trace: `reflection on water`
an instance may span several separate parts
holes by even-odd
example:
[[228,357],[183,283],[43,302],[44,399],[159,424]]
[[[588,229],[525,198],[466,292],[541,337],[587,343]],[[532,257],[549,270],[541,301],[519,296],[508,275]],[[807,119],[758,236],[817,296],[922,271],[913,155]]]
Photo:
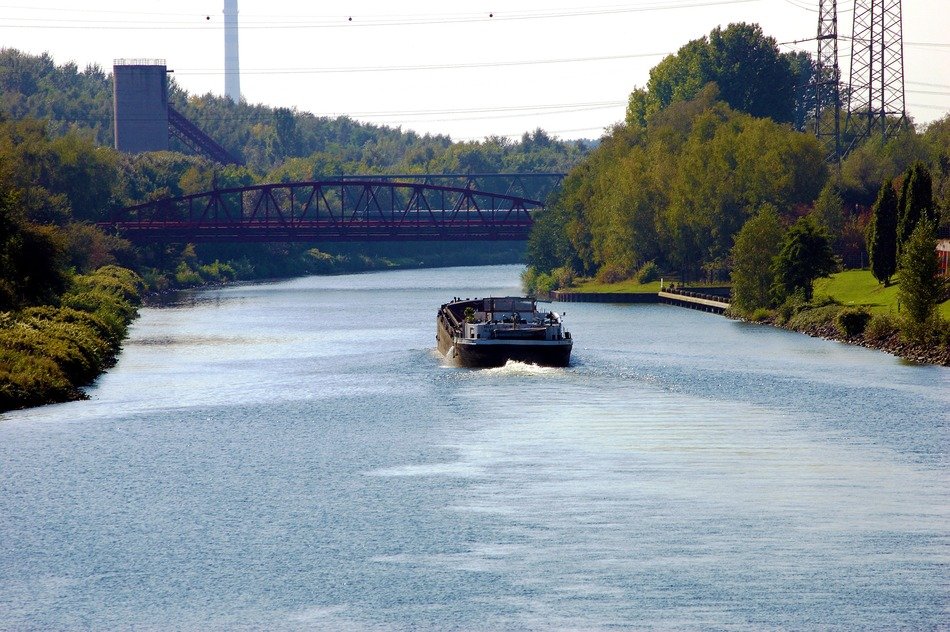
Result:
[[909,366],[883,354],[666,306],[571,305],[568,324],[576,337],[572,367],[555,369],[512,363],[496,369],[470,370],[448,365],[434,350],[435,309],[449,297],[516,294],[519,268],[499,266],[309,278],[199,292],[175,307],[143,310],[117,366],[90,391],[91,400],[6,414],[0,420],[0,629],[467,629],[784,628],[925,629],[944,626],[949,595],[947,440],[950,370]]

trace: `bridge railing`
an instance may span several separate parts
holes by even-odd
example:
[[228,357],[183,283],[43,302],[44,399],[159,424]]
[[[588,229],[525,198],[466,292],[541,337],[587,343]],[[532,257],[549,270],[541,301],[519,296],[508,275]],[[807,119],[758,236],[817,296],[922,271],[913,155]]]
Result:
[[159,200],[127,208],[116,214],[108,225],[133,240],[267,240],[269,236],[276,240],[352,240],[357,238],[432,239],[526,239],[532,223],[530,210],[544,206],[540,201],[523,197],[427,183],[340,179],[336,180],[270,184],[216,190],[170,199]]

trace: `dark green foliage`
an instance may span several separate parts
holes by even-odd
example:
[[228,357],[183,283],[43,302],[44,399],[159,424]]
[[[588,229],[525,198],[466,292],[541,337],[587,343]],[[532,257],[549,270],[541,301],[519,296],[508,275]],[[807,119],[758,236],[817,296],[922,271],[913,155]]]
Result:
[[732,282],[731,307],[742,314],[771,306],[771,288],[774,278],[771,266],[774,258],[780,249],[784,232],[778,213],[772,205],[766,205],[747,221],[737,235],[732,252],[733,265],[731,278]]
[[860,335],[864,332],[871,318],[871,313],[864,308],[849,307],[842,310],[835,316],[835,324],[839,332],[843,335],[850,338]]
[[64,288],[67,282],[64,266],[65,260],[65,242],[61,234],[54,227],[33,225],[24,220],[19,203],[19,195],[14,191],[4,188],[0,182],[0,310],[8,310],[55,299]]
[[912,331],[926,324],[932,316],[942,290],[942,280],[938,276],[938,259],[936,251],[936,231],[934,223],[923,218],[917,225],[904,245],[897,274],[898,280],[898,295],[901,307],[906,317],[908,328]]
[[567,217],[562,207],[554,207],[535,215],[532,230],[527,245],[527,258],[536,268],[546,271],[550,271],[572,261],[573,253],[570,240],[566,232]]
[[708,36],[687,43],[675,54],[667,57],[651,70],[646,90],[637,90],[631,95],[627,113],[627,124],[644,126],[652,115],[674,102],[692,100],[707,83],[714,82],[718,85],[721,98],[734,109],[759,117],[769,117],[778,122],[792,122],[796,112],[796,86],[800,83],[798,74],[811,72],[811,63],[806,64],[792,54],[784,54],[780,52],[774,39],[765,36],[758,24],[730,24],[725,30],[718,26]]
[[916,161],[905,175],[898,203],[898,211],[897,234],[898,253],[902,251],[902,246],[909,238],[920,219],[926,219],[935,225],[939,224],[939,212],[934,205],[931,176],[927,168],[921,161]]
[[888,180],[882,184],[872,210],[871,218],[867,228],[866,239],[871,270],[875,278],[886,286],[897,269],[897,197],[893,188],[892,181]]
[[802,217],[786,233],[780,250],[773,262],[772,269],[775,276],[772,292],[776,304],[781,304],[790,296],[800,292],[806,301],[811,301],[814,279],[829,275],[836,269],[837,264],[827,236],[818,228],[810,217]]

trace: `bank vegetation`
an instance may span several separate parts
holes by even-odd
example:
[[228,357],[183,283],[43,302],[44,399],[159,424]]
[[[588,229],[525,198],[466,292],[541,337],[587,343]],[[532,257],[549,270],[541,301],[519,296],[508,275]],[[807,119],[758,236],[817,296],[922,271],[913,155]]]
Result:
[[[950,204],[950,116],[919,129],[911,122],[883,140],[879,134],[858,139],[855,128],[844,127],[843,146],[852,148],[840,163],[826,161],[828,151],[809,130],[817,110],[812,91],[799,89],[810,81],[815,67],[808,56],[785,53],[755,25],[735,24],[688,43],[653,69],[647,86],[632,91],[626,120],[612,128],[593,151],[566,177],[564,185],[537,221],[527,247],[528,267],[523,279],[527,291],[540,293],[594,283],[601,287],[634,282],[641,286],[658,277],[678,283],[731,284],[733,316],[858,340],[868,326],[867,342],[886,340],[889,349],[934,350],[927,358],[945,357],[948,325],[936,307],[948,299],[946,284],[936,275],[936,234],[947,229]],[[900,295],[899,309],[872,315],[860,306],[833,305],[813,297],[814,282],[839,270],[869,267],[883,287],[896,280]]]

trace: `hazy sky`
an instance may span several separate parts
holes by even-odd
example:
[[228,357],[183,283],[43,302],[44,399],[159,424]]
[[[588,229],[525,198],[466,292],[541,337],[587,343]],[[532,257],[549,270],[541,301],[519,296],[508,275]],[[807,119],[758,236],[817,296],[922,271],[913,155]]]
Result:
[[[291,107],[321,115],[346,114],[356,119],[426,132],[447,133],[458,141],[491,135],[512,135],[540,127],[562,138],[598,137],[604,128],[623,118],[628,92],[647,82],[649,69],[686,42],[735,21],[757,22],[780,43],[815,37],[818,0],[632,0],[587,4],[579,0],[430,0],[322,2],[239,0],[242,95],[251,103]],[[155,3],[96,0],[34,0],[0,0],[0,45],[34,53],[49,52],[57,63],[98,64],[108,71],[116,58],[164,58],[179,85],[193,94],[224,93],[223,0],[165,0]],[[950,113],[950,0],[905,0],[902,7],[907,110],[918,123],[926,123]],[[852,0],[839,0],[840,64],[846,82],[849,72]],[[798,48],[814,52],[814,41],[782,46],[783,50]]]

